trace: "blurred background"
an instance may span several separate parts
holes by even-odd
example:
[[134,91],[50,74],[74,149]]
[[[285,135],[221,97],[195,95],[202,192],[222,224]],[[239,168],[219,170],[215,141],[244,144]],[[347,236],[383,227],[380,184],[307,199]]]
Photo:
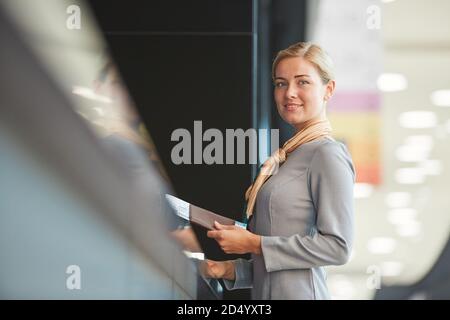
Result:
[[[227,292],[218,281],[203,278],[197,267],[203,256],[186,250],[172,235],[188,225],[167,206],[163,196],[168,192],[197,205],[241,221],[244,216],[244,193],[265,156],[255,164],[176,164],[172,162],[173,130],[184,128],[195,138],[194,121],[202,121],[203,132],[208,129],[280,129],[280,145],[294,133],[278,116],[272,97],[271,66],[275,53],[300,40],[319,43],[333,58],[337,73],[337,89],[327,109],[335,137],[348,146],[358,174],[355,190],[356,240],[349,264],[328,268],[328,283],[333,299],[450,299],[450,200],[446,192],[449,178],[450,94],[450,22],[445,16],[450,10],[449,1],[399,0],[262,0],[128,1],[0,0],[0,6],[0,184],[0,297],[4,299],[24,298],[53,299],[248,299],[248,290]],[[270,136],[259,136],[258,153],[266,155],[271,143]],[[212,246],[199,230],[196,235],[205,247]]]

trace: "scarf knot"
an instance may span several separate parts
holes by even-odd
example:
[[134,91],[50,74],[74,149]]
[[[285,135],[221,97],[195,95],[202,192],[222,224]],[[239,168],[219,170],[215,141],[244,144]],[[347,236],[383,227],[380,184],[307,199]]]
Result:
[[331,137],[331,126],[328,120],[314,120],[309,122],[298,132],[283,145],[283,147],[274,152],[263,164],[259,173],[254,182],[247,190],[245,194],[245,198],[247,201],[247,209],[246,213],[248,218],[252,215],[256,200],[257,195],[260,189],[265,182],[274,172],[278,167],[280,165],[285,162],[289,154],[303,144],[324,137]]

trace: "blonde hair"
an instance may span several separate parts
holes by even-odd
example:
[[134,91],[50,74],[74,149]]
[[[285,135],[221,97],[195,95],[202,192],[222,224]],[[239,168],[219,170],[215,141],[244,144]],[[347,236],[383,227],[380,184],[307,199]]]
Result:
[[327,84],[330,80],[334,80],[334,68],[333,63],[331,59],[327,53],[319,46],[315,44],[308,42],[299,42],[294,44],[283,50],[279,51],[273,62],[272,69],[272,80],[275,80],[275,76],[276,68],[280,61],[287,58],[294,57],[301,57],[308,61],[315,66],[322,80],[323,84]]

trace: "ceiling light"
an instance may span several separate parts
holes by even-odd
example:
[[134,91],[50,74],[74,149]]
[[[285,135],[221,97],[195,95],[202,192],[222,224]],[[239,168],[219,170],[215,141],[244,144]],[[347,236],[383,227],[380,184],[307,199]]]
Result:
[[395,179],[397,183],[404,184],[420,184],[424,182],[425,178],[424,171],[420,168],[401,168],[396,170],[395,175]]
[[398,147],[395,152],[397,160],[404,162],[417,162],[424,161],[428,158],[430,150],[427,146],[425,146],[418,144],[412,145],[414,144],[409,144],[411,145],[403,145]]
[[395,225],[399,225],[406,224],[412,221],[416,218],[417,214],[417,210],[410,208],[397,208],[399,209],[394,209],[389,211],[388,214],[388,221],[393,224]]
[[404,75],[397,73],[383,73],[378,77],[377,82],[378,89],[385,92],[392,92],[401,91],[406,89],[408,85],[406,77]]
[[397,234],[403,237],[414,237],[418,236],[421,232],[422,228],[420,222],[416,221],[410,221],[410,222],[403,224],[397,226],[396,228]]
[[73,86],[72,93],[79,96],[92,100],[105,103],[112,103],[112,100],[108,97],[95,93],[91,88],[79,86]]
[[391,277],[400,275],[403,270],[404,270],[404,266],[402,263],[394,261],[387,261],[381,263],[381,272],[382,276]]
[[397,245],[397,244],[396,240],[392,238],[382,237],[376,237],[378,238],[374,238],[370,239],[367,246],[369,251],[370,252],[374,254],[386,254],[390,253],[394,251]]
[[437,90],[433,92],[432,93],[430,97],[433,104],[437,106],[448,107],[450,107],[450,90],[446,89],[447,90]]
[[386,205],[391,208],[395,208],[404,207],[408,206],[411,202],[411,194],[407,192],[391,192],[386,196],[385,201]]
[[189,258],[198,259],[198,260],[202,260],[206,259],[204,257],[204,253],[198,252],[192,252],[184,250],[185,251],[183,251],[185,255]]
[[435,113],[430,111],[411,111],[405,112],[400,114],[399,118],[399,122],[402,127],[407,128],[431,128],[437,126],[437,118]]
[[368,198],[373,193],[374,187],[372,184],[364,183],[355,183],[354,188],[354,198],[358,199],[363,198]]

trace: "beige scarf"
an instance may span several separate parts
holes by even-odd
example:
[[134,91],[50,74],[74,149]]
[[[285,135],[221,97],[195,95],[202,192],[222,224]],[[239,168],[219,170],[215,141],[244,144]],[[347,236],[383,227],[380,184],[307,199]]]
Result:
[[326,120],[312,120],[306,123],[304,127],[284,144],[283,147],[274,152],[263,164],[259,174],[254,182],[247,190],[245,194],[245,198],[247,201],[247,208],[246,213],[248,218],[252,215],[256,200],[257,195],[260,189],[267,179],[272,175],[279,165],[286,161],[287,156],[298,147],[311,141],[324,137],[331,137],[331,133],[332,129],[329,121],[325,119]]

